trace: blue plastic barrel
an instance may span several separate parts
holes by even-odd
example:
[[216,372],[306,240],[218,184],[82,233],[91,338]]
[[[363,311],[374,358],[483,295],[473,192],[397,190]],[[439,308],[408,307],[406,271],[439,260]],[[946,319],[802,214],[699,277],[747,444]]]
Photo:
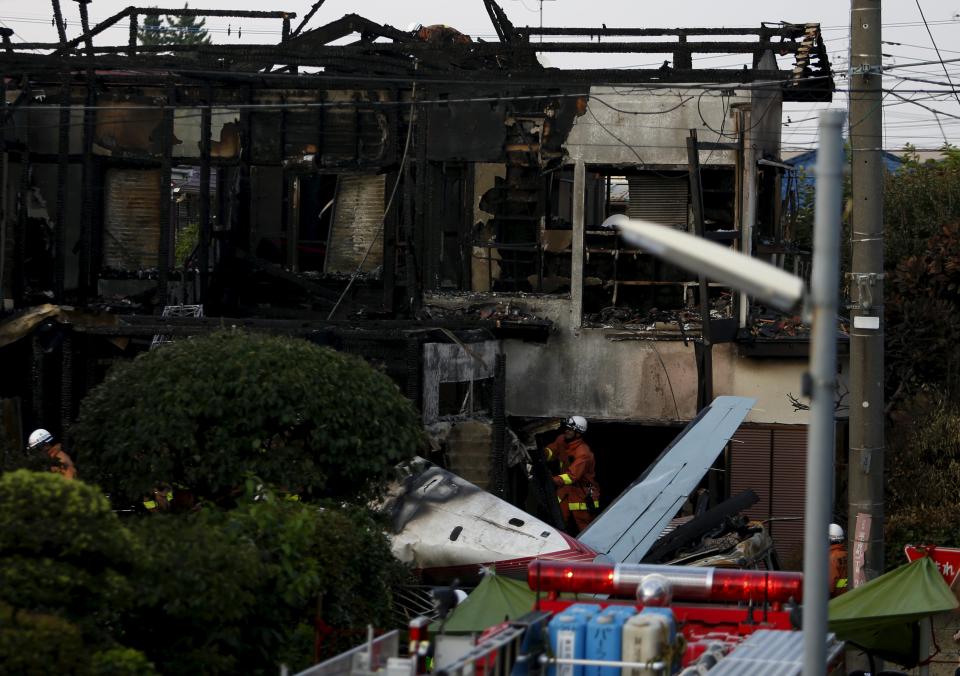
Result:
[[[605,612],[591,619],[588,624],[585,651],[586,659],[620,661],[622,657],[622,643],[623,627],[629,616],[621,611]],[[615,667],[585,666],[584,671],[584,676],[620,676],[621,668]]]
[[[555,616],[549,623],[548,628],[550,644],[554,656],[560,659],[584,659],[587,625],[589,618],[586,612],[569,612],[565,611]],[[548,666],[548,676],[584,676],[582,666],[561,664]]]

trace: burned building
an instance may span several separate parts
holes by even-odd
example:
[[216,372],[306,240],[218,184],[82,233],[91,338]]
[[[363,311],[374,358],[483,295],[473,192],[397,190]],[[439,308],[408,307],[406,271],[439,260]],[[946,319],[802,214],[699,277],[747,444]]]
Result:
[[[277,45],[141,45],[136,36],[145,11],[131,7],[69,41],[3,44],[0,284],[7,320],[0,335],[4,380],[1,394],[26,426],[68,427],[83,393],[100,379],[107,363],[147,348],[156,336],[190,335],[229,324],[294,334],[359,353],[384,367],[438,429],[453,469],[499,493],[511,493],[509,455],[553,419],[575,413],[587,417],[609,496],[628,483],[715,394],[737,394],[760,400],[712,481],[718,498],[749,486],[761,495],[756,517],[799,516],[806,413],[793,403],[806,365],[807,340],[792,318],[774,317],[750,298],[668,266],[601,226],[609,214],[623,213],[697,234],[796,270],[805,270],[807,254],[796,246],[781,192],[780,132],[783,101],[829,101],[833,77],[818,24],[768,24],[747,28],[519,28],[493,0],[483,0],[499,39],[485,43],[442,25],[402,31],[353,14],[311,30],[291,12],[161,10],[170,15],[253,17],[278,21],[283,37]],[[663,65],[617,69],[550,69],[537,57],[556,53],[638,55]],[[700,68],[701,56],[742,54],[743,68]],[[130,25],[128,44],[105,45],[100,34],[113,25]],[[785,522],[773,531],[797,551],[801,522]],[[202,306],[204,316],[184,316],[183,306]]]

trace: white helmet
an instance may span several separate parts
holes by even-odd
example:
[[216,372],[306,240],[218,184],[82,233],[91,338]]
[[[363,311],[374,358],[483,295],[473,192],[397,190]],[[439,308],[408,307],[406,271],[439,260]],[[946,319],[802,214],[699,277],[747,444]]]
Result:
[[583,434],[587,431],[587,422],[585,418],[580,416],[571,416],[564,421],[563,426]]
[[45,429],[40,428],[34,431],[30,434],[28,442],[28,449],[32,450],[37,448],[44,444],[49,443],[53,441],[53,437],[51,433]]
[[841,543],[845,541],[845,534],[843,528],[839,525],[835,523],[831,523],[829,526],[829,539],[831,543]]

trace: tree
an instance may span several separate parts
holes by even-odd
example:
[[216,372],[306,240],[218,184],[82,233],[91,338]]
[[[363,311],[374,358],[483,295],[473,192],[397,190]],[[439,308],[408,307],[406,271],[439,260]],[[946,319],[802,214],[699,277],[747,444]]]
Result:
[[[285,628],[282,644],[277,647],[290,667],[306,668],[312,663],[315,627],[322,627],[322,655],[328,657],[362,642],[367,624],[383,628],[392,624],[392,596],[396,588],[412,581],[409,570],[397,561],[384,534],[385,526],[367,510],[328,504],[322,507],[283,499],[269,493],[228,513],[226,527],[259,546],[265,566],[266,598],[258,603],[265,626]],[[261,636],[251,640],[263,645],[268,640]]]
[[955,347],[960,341],[960,222],[944,226],[923,244],[921,253],[901,259],[890,276],[887,304],[886,361],[887,383],[894,404],[901,398],[931,387],[939,389],[950,395],[960,394],[960,358]]
[[116,502],[135,504],[157,487],[164,484],[186,489],[196,497],[226,503],[250,475],[308,498],[332,497],[352,500],[375,484],[400,460],[413,456],[422,442],[422,428],[414,409],[390,379],[359,359],[300,340],[230,331],[179,341],[114,367],[104,382],[85,398],[72,433],[74,456],[82,475],[98,481]]
[[[204,673],[211,674],[252,673],[249,652],[258,653],[255,664],[260,665],[272,657],[272,651],[262,649],[261,643],[246,642],[247,626],[258,623],[258,614],[262,611],[269,613],[274,601],[266,598],[266,608],[258,608],[256,591],[264,582],[264,569],[256,545],[222,529],[212,514],[202,513],[179,516],[159,514],[138,519],[130,525],[140,541],[150,546],[132,573],[132,584],[138,593],[122,619],[125,641],[144,652],[164,674]],[[284,627],[270,627],[279,634]]]
[[934,387],[927,387],[904,400],[893,414],[893,424],[888,426],[888,456],[886,478],[886,507],[887,517],[885,527],[886,560],[892,567],[902,560],[903,545],[908,544],[939,544],[954,546],[960,544],[960,529],[955,512],[957,487],[960,483],[960,407],[955,398]]
[[141,549],[110,508],[109,503],[97,488],[48,472],[16,471],[0,475],[0,674],[47,673],[76,673],[122,676],[153,673],[153,668],[143,655],[119,644],[118,623],[134,594],[128,578]]
[[280,498],[262,487],[256,491],[257,500],[243,499],[237,508],[227,511],[210,508],[184,515],[155,514],[139,518],[132,527],[142,542],[150,544],[149,552],[139,563],[131,581],[138,590],[132,609],[123,619],[125,642],[145,653],[164,673],[276,673],[280,661],[298,671],[313,664],[315,626],[323,625],[326,656],[362,642],[367,624],[383,627],[390,623],[392,588],[407,578],[406,570],[392,555],[381,527],[365,510],[334,505],[321,506]]
[[138,554],[137,544],[112,511],[108,501],[95,486],[68,480],[55,473],[18,470],[0,476],[0,600],[14,608],[56,613],[77,624],[89,634],[96,634],[110,624],[129,593],[126,576]]
[[[205,26],[206,19],[193,16],[179,16],[175,17],[168,15],[162,19],[158,13],[145,14],[142,27],[138,29],[137,36],[142,45],[179,45],[210,44],[211,39]],[[189,9],[189,4],[185,4],[184,9]]]

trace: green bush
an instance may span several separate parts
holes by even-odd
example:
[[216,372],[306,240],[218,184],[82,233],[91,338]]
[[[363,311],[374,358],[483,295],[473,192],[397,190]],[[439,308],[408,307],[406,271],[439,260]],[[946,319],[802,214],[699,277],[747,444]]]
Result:
[[141,652],[128,648],[117,647],[95,653],[90,657],[90,663],[87,669],[90,676],[152,676],[157,673],[153,665]]
[[250,648],[245,639],[245,624],[255,621],[261,609],[257,607],[257,590],[263,579],[263,566],[256,546],[226,531],[205,513],[179,516],[154,515],[136,520],[131,527],[146,546],[132,579],[137,593],[131,608],[123,618],[124,644],[140,649],[164,674],[220,674],[250,672],[243,656]]
[[398,461],[414,454],[421,442],[422,429],[414,409],[391,380],[361,360],[297,339],[264,336],[232,331],[176,342],[113,368],[107,379],[84,399],[73,436],[76,459],[85,476],[93,476],[115,499],[134,504],[162,483],[188,488],[196,497],[224,501],[252,474],[308,497],[354,498]]
[[960,546],[960,522],[956,520],[955,507],[957,488],[960,484],[960,405],[954,399],[935,390],[926,390],[912,397],[895,414],[894,424],[888,426],[886,465],[886,496],[885,555],[888,568],[904,563],[903,545],[908,544],[937,544],[945,546]]
[[238,508],[225,512],[210,508],[188,515],[154,515],[137,519],[134,531],[150,546],[133,579],[139,592],[132,611],[125,616],[123,642],[141,650],[164,673],[275,673],[281,661],[298,670],[312,664],[314,629],[318,616],[336,630],[338,639],[325,643],[327,655],[362,642],[367,623],[386,627],[390,619],[390,601],[393,586],[406,579],[406,569],[393,558],[380,526],[364,509],[328,507],[280,499],[268,494],[255,501],[244,501]]
[[0,476],[0,673],[75,673],[99,675],[275,673],[281,661],[299,670],[313,663],[314,631],[318,623],[329,630],[323,645],[325,656],[361,642],[366,625],[389,626],[393,587],[407,580],[408,571],[392,557],[382,526],[367,509],[332,503],[326,506],[282,498],[254,482],[256,499],[241,498],[236,509],[225,511],[212,507],[185,514],[141,514],[120,522],[96,487],[49,472],[17,471]]
[[[227,527],[255,543],[261,552],[266,576],[261,617],[266,631],[269,627],[285,627],[280,649],[287,665],[302,669],[312,662],[313,644],[296,638],[306,628],[311,640],[318,615],[336,633],[324,642],[324,655],[329,656],[362,642],[367,624],[385,628],[391,621],[391,601],[394,588],[409,581],[410,572],[393,557],[382,524],[366,509],[331,505],[324,507],[268,497],[247,504],[227,514]],[[261,645],[269,645],[269,638],[260,635],[255,641]]]
[[130,590],[125,577],[138,553],[136,543],[111,510],[109,503],[96,487],[77,481],[70,481],[55,473],[19,470],[0,475],[0,599],[14,607],[34,611],[59,613],[88,631],[109,626],[118,608],[123,608]]
[[85,664],[85,646],[80,629],[65,619],[52,615],[14,609],[0,602],[0,676],[45,676],[49,674],[74,674],[83,672]]

